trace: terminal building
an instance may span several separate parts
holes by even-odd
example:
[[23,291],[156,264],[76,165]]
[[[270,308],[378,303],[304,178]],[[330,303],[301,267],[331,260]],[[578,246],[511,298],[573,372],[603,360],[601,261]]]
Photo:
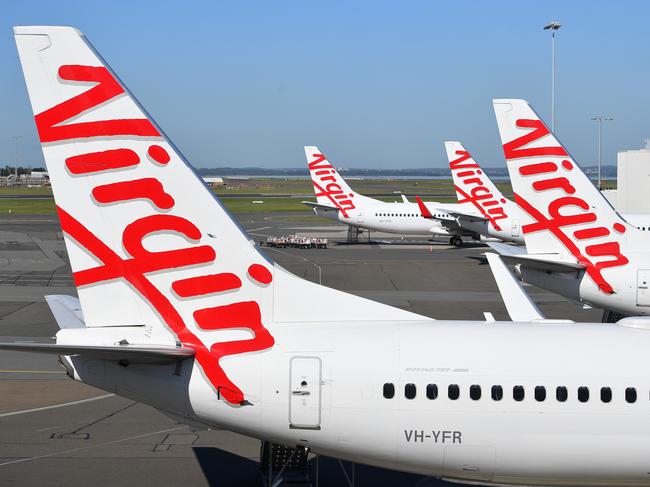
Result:
[[646,139],[643,149],[619,151],[617,157],[617,189],[603,191],[603,193],[619,213],[650,213],[650,139]]

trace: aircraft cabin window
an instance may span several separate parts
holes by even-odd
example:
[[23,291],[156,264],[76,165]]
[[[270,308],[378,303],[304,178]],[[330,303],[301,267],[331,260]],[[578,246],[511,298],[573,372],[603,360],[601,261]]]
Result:
[[541,402],[545,400],[546,398],[546,390],[544,386],[536,386],[534,392],[535,397],[536,401]]
[[409,383],[405,385],[404,393],[406,398],[409,399],[414,399],[416,396],[416,388],[415,384],[411,383]]
[[605,403],[609,403],[611,401],[612,397],[612,393],[611,388],[607,387],[602,387],[600,390],[600,395],[601,401]]
[[635,388],[633,387],[627,387],[625,391],[625,396],[626,402],[631,403],[637,402],[636,401],[637,397],[637,393]]
[[448,386],[448,395],[449,399],[456,400],[459,398],[460,391],[459,390],[459,386],[456,384],[452,384]]
[[500,401],[503,397],[503,390],[502,386],[498,385],[493,385],[491,389],[491,395],[492,399],[496,401]]
[[426,395],[428,399],[432,400],[437,398],[438,394],[438,388],[436,384],[428,384],[426,388]]
[[582,386],[578,388],[578,400],[583,403],[588,401],[589,399],[589,391],[588,387],[584,386]]
[[556,397],[557,401],[562,402],[563,402],[567,401],[568,397],[568,391],[566,387],[562,386],[558,386],[556,389]]
[[479,400],[481,397],[481,389],[480,385],[475,384],[470,386],[470,398],[473,400]]
[[517,385],[513,387],[513,397],[515,401],[521,401],[523,400],[525,395],[524,388],[524,387],[520,385]]
[[385,383],[383,386],[383,394],[384,398],[388,399],[392,399],[393,398],[395,393],[395,389],[394,384],[390,383]]

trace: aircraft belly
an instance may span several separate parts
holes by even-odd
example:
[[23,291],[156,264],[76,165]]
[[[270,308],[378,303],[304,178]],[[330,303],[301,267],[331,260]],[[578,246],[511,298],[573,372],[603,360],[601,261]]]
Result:
[[492,481],[496,483],[514,483],[530,485],[615,485],[624,483],[628,485],[650,485],[648,474],[650,463],[645,453],[650,446],[649,417],[623,414],[603,420],[602,415],[597,413],[571,415],[571,419],[562,425],[554,414],[544,415],[529,413],[511,413],[486,417],[494,434],[494,444],[496,448],[496,459]]
[[637,297],[634,289],[626,289],[622,287],[614,286],[615,294],[607,294],[598,289],[596,285],[586,276],[580,286],[580,296],[586,302],[595,307],[602,308],[614,311],[630,316],[650,315],[650,308],[637,305]]

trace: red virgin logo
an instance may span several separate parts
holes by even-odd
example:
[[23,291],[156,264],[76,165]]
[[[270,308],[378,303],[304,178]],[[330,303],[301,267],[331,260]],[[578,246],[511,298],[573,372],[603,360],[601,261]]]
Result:
[[461,180],[463,187],[455,184],[455,188],[459,196],[458,203],[470,203],[488,220],[497,231],[502,231],[497,221],[508,217],[505,211],[504,205],[507,201],[503,198],[499,199],[495,198],[489,188],[484,184],[483,173],[479,166],[474,162],[467,162],[471,157],[468,151],[458,150],[454,153],[460,157],[450,162],[450,170]]
[[[540,120],[523,120],[516,121],[517,127],[534,129],[532,131],[504,145],[505,156],[509,160],[525,157],[548,156],[557,156],[559,161],[546,161],[519,165],[518,173],[526,179],[530,178],[532,189],[540,193],[560,189],[565,195],[550,200],[543,212],[516,193],[515,200],[535,221],[522,227],[524,234],[546,231],[551,232],[578,261],[585,266],[585,271],[603,292],[611,295],[614,291],[611,285],[602,274],[603,269],[626,265],[630,261],[621,252],[619,243],[614,240],[593,244],[589,240],[610,236],[611,232],[622,235],[627,229],[622,223],[614,222],[611,229],[598,221],[598,215],[590,210],[590,205],[576,193],[576,188],[571,184],[570,179],[574,166],[565,150],[560,146],[525,148],[523,147],[549,134],[548,130]],[[567,227],[581,225],[580,229],[570,231]]]
[[345,218],[349,217],[347,212],[356,208],[352,199],[355,195],[352,193],[346,194],[341,186],[337,181],[337,173],[334,167],[327,162],[325,156],[321,154],[314,154],[315,160],[309,163],[309,169],[312,176],[312,182],[315,189],[315,197],[326,197],[341,213]]
[[[75,285],[82,287],[118,279],[128,282],[155,310],[182,343],[194,349],[196,359],[218,394],[231,404],[245,404],[243,392],[230,379],[218,363],[223,356],[269,349],[274,345],[274,339],[262,323],[259,305],[254,301],[236,301],[229,304],[194,310],[193,315],[195,326],[202,330],[247,329],[254,335],[252,339],[205,344],[188,327],[174,304],[146,276],[152,272],[169,272],[189,266],[213,263],[218,258],[212,245],[198,245],[203,232],[187,218],[165,213],[175,207],[175,200],[158,178],[133,178],[127,169],[135,169],[141,164],[153,164],[166,168],[172,158],[161,145],[151,144],[144,158],[133,149],[117,148],[72,155],[65,160],[67,171],[78,176],[97,176],[106,171],[121,168],[127,171],[112,173],[124,175],[124,180],[93,186],[92,201],[98,206],[119,204],[137,199],[149,201],[152,209],[151,214],[134,220],[122,230],[122,246],[128,257],[122,257],[65,209],[58,207],[62,230],[101,264],[74,273]],[[160,136],[158,130],[146,119],[124,119],[62,124],[85,111],[108,102],[123,93],[123,89],[104,67],[66,65],[59,68],[60,79],[97,84],[85,92],[44,111],[35,117],[41,142],[50,142],[93,137]],[[236,291],[242,287],[242,277],[233,273],[217,273],[173,281],[172,287],[175,297],[189,299],[226,291]],[[172,250],[150,251],[142,243],[147,236],[160,233],[183,236],[193,244]],[[244,271],[255,286],[268,286],[272,280],[272,273],[264,265],[252,264]]]

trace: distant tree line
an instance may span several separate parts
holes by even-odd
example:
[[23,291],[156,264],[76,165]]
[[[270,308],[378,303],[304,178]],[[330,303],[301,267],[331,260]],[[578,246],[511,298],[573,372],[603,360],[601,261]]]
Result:
[[[404,176],[417,177],[451,177],[448,167],[434,167],[430,168],[388,169],[339,168],[339,172],[345,176],[376,177]],[[307,168],[272,168],[250,167],[216,167],[214,168],[200,168],[196,171],[203,176],[213,175],[220,176],[232,176],[236,175],[243,176],[301,176],[308,177],[309,174]],[[508,177],[507,167],[484,167],[485,172],[491,177]],[[616,165],[603,165],[602,174],[604,178],[616,177],[617,172]],[[597,166],[581,166],[587,174],[593,175],[597,174]]]
[[[4,167],[0,167],[0,177],[5,177],[11,175],[16,175],[16,166],[6,165]],[[31,174],[32,171],[43,172],[46,170],[43,168],[35,168],[18,166],[17,171],[19,176],[23,174]]]

